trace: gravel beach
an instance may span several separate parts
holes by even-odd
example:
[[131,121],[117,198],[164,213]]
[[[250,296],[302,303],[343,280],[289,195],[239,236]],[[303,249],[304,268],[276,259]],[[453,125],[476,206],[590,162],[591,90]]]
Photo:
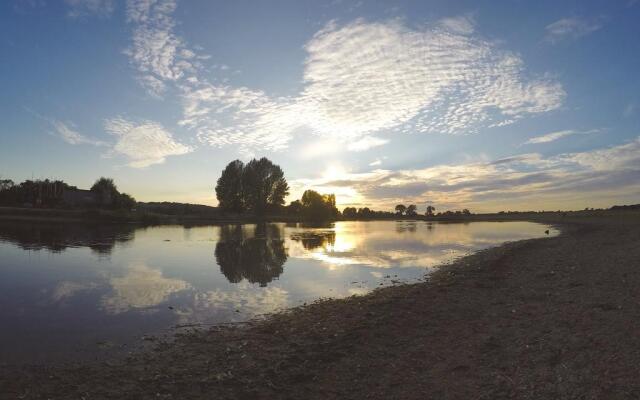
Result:
[[510,243],[466,257],[433,273],[427,282],[379,289],[366,296],[322,301],[249,323],[179,333],[174,340],[156,343],[154,349],[142,351],[122,360],[79,365],[24,367],[0,366],[0,399],[245,399],[640,399],[640,214],[636,212],[606,212],[581,215],[539,217],[538,221],[559,224],[561,236]]

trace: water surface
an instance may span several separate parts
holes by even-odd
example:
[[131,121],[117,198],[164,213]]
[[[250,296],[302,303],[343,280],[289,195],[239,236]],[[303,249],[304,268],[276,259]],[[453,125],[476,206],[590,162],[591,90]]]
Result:
[[369,222],[340,222],[322,227],[306,227],[302,224],[225,225],[196,227],[166,226],[143,228],[135,226],[0,222],[0,362],[40,362],[98,355],[137,344],[143,336],[166,332],[177,325],[241,321],[262,314],[327,297],[341,297],[364,294],[382,285],[421,280],[435,266],[471,252],[510,241],[543,236],[547,226],[525,222],[428,223],[423,221],[373,221]]

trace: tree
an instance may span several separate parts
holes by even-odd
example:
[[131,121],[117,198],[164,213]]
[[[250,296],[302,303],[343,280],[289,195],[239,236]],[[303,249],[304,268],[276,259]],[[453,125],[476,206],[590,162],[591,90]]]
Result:
[[462,210],[462,214],[467,215],[471,215],[471,211],[470,213],[469,209],[466,209],[466,208]]
[[120,194],[119,194],[115,203],[116,207],[120,209],[129,211],[135,207],[137,203],[135,199],[133,197],[126,193],[122,193]]
[[280,207],[284,204],[284,199],[289,192],[289,187],[287,183],[282,170],[279,166],[274,164],[268,159],[264,157],[258,160],[253,159],[244,167],[242,175],[242,187],[243,199],[246,209],[253,212],[258,215],[262,215],[270,209],[274,209]]
[[408,216],[416,216],[417,214],[417,206],[413,204],[410,204],[406,209],[405,214]]
[[354,207],[346,207],[343,211],[343,213],[342,214],[345,219],[353,219],[357,217],[357,209]]
[[429,216],[433,216],[436,209],[434,206],[430,205],[429,204],[426,208],[426,214],[424,215],[431,217]]
[[14,182],[12,180],[8,179],[2,179],[4,180],[0,180],[0,191],[2,191],[10,189],[14,186]]
[[289,215],[298,216],[301,214],[302,210],[302,204],[299,199],[291,202],[290,203],[286,208],[286,213]]
[[131,210],[136,204],[136,200],[131,196],[125,193],[120,193],[112,178],[100,177],[93,185],[90,190],[97,194],[99,205],[106,207],[117,209]]
[[226,166],[217,182],[216,188],[215,189],[220,208],[226,211],[240,213],[244,211],[244,206],[242,186],[244,164],[239,159],[231,162]]
[[324,221],[336,218],[340,214],[336,207],[335,196],[334,194],[321,194],[313,190],[306,190],[303,194],[301,201],[302,208],[301,212],[304,218],[307,219],[317,221]]
[[119,192],[112,178],[101,177],[94,183],[90,190],[95,193],[99,196],[99,203],[104,206],[113,206],[119,196]]
[[402,215],[404,214],[407,208],[407,207],[401,204],[399,204],[395,206],[395,210],[397,214],[401,216]]

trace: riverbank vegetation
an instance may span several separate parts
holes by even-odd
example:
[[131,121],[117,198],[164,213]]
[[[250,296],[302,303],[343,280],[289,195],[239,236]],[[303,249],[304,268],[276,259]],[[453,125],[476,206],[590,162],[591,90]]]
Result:
[[[129,194],[120,192],[112,179],[101,177],[87,190],[80,189],[61,180],[27,180],[18,184],[9,179],[0,180],[0,218],[29,219],[87,220],[152,224],[157,223],[193,223],[275,221],[295,222],[300,221],[327,222],[341,220],[416,219],[442,221],[500,220],[518,218],[540,212],[536,211],[517,212],[506,211],[490,214],[475,214],[466,208],[459,210],[437,210],[431,202],[427,202],[423,214],[416,204],[397,204],[393,211],[375,210],[367,206],[357,207],[349,206],[339,211],[335,194],[318,192],[310,189],[304,191],[302,197],[285,205],[285,198],[290,194],[290,187],[280,166],[264,157],[245,163],[239,160],[232,161],[223,169],[214,189],[218,204],[217,208],[205,205],[170,202],[138,202]],[[612,210],[632,209],[638,205],[612,206]]]

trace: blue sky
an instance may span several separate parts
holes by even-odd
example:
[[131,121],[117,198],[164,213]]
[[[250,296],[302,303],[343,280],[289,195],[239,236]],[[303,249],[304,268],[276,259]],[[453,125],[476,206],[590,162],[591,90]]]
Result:
[[0,176],[17,180],[29,178],[60,178],[79,187],[88,187],[99,176],[112,176],[120,188],[144,202],[161,200],[216,204],[213,188],[222,168],[231,160],[266,156],[283,167],[295,199],[306,187],[336,193],[340,204],[391,209],[397,203],[433,204],[440,210],[468,207],[481,212],[508,209],[574,209],[640,202],[640,65],[640,2],[628,1],[467,1],[314,1],[230,2],[158,0],[17,0],[0,3],[0,91]]

